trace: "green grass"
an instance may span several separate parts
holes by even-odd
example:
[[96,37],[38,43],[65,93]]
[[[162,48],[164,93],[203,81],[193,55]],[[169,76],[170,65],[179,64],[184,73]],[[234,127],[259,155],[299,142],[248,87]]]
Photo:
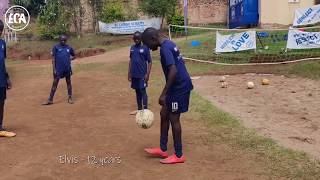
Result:
[[320,61],[316,61],[318,62],[313,62],[301,63],[293,65],[292,67],[288,69],[287,73],[290,74],[292,74],[307,78],[318,80],[320,79]]
[[[172,32],[173,39],[179,47],[184,57],[194,58],[197,59],[214,61],[233,64],[234,63],[264,62],[279,62],[299,59],[313,57],[320,57],[320,52],[318,49],[298,50],[291,50],[285,53],[286,47],[286,41],[285,37],[288,31],[268,31],[269,37],[261,37],[259,42],[257,38],[257,50],[255,51],[253,50],[238,52],[215,54],[214,52],[216,41],[216,30],[211,30],[189,29],[188,36],[184,36],[182,31],[180,32]],[[200,46],[191,47],[191,42],[195,40],[201,42]],[[219,33],[226,34],[230,34],[230,32],[221,32]],[[267,49],[265,48],[267,45]]]
[[307,155],[305,153],[292,150],[281,147],[278,145],[271,139],[266,138],[259,135],[254,131],[244,127],[238,119],[212,105],[209,101],[205,100],[197,94],[193,93],[190,107],[191,117],[193,121],[200,121],[206,125],[210,132],[209,140],[213,143],[221,143],[226,144],[237,150],[248,152],[254,157],[256,162],[264,166],[265,171],[265,175],[272,179],[304,179],[313,180],[320,179],[320,162],[313,160]]
[[258,66],[226,66],[211,64],[186,62],[190,74],[197,75],[203,75],[214,74],[218,75],[223,74],[231,74],[254,73],[267,73],[283,75],[291,76],[292,75],[316,80],[320,80],[320,60],[316,60],[318,61],[301,62],[293,64],[281,65],[276,65],[268,66],[264,65]]

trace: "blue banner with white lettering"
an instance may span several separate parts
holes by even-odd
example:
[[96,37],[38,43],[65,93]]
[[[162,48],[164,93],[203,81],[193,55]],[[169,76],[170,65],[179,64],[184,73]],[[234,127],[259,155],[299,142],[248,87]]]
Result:
[[320,22],[320,5],[316,5],[308,8],[298,9],[295,12],[295,17],[294,21],[293,26],[302,26],[315,24]]
[[130,21],[123,22],[109,23],[109,24],[99,21],[99,26],[100,32],[115,34],[132,34],[137,31],[143,32],[146,28],[151,27],[158,29],[160,29],[161,23],[161,18],[153,18],[151,19],[144,20]]
[[307,32],[295,29],[290,29],[288,35],[287,48],[290,49],[305,49],[320,48],[320,32]]
[[245,32],[240,33],[236,33],[229,35],[222,35],[218,32],[217,31],[216,38],[216,47],[215,51],[218,53],[229,52],[235,52],[247,50],[256,49],[256,32],[254,31],[247,31]]

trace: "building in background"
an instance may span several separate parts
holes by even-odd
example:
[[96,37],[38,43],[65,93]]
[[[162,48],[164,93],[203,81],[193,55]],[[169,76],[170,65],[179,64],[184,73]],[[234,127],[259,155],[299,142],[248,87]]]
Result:
[[[194,25],[201,24],[224,23],[228,22],[227,21],[228,4],[228,0],[188,0],[188,18],[189,24],[196,24]],[[180,4],[181,4],[183,8],[183,0],[180,0]]]
[[313,0],[260,0],[260,23],[261,27],[287,26],[293,24],[295,10],[299,8],[306,8],[314,5],[320,2]]

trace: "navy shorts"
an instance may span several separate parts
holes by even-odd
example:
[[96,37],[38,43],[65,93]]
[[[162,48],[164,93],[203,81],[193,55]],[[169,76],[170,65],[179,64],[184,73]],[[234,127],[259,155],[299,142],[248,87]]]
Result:
[[56,72],[56,77],[60,79],[64,78],[69,77],[73,74],[72,71],[73,70],[68,70],[70,71],[64,71]]
[[169,111],[173,113],[184,113],[188,111],[189,105],[190,93],[191,93],[190,91],[186,93],[181,95],[167,95],[166,98],[166,104],[168,111]]
[[145,82],[144,78],[132,78],[131,83],[131,88],[134,89],[143,89],[147,87],[146,83]]
[[7,88],[5,87],[0,87],[0,101],[4,101],[6,98],[6,94]]

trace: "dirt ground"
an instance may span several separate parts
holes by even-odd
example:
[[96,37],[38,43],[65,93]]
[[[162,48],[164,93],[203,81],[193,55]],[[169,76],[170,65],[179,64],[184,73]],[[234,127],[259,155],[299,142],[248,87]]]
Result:
[[[149,157],[143,152],[144,147],[157,146],[159,138],[159,116],[157,116],[154,127],[148,130],[139,129],[136,125],[133,117],[127,114],[135,108],[134,93],[129,87],[126,76],[120,76],[115,68],[121,63],[128,60],[128,47],[97,56],[78,60],[74,64],[75,68],[79,64],[102,63],[96,69],[85,71],[80,71],[73,76],[73,81],[75,105],[66,104],[66,84],[61,80],[55,99],[55,105],[48,107],[39,106],[47,98],[52,81],[49,71],[37,71],[50,67],[50,61],[34,62],[23,64],[10,65],[9,69],[12,76],[13,89],[9,91],[5,115],[5,127],[18,133],[17,137],[9,139],[0,138],[0,180],[64,180],[81,179],[85,180],[112,179],[160,179],[194,179],[201,180],[216,179],[233,180],[256,179],[266,179],[261,166],[248,154],[236,152],[225,145],[208,143],[206,139],[209,134],[204,126],[197,122],[193,122],[187,115],[183,116],[183,129],[184,151],[188,161],[184,164],[172,165],[160,165],[159,159]],[[156,100],[151,100],[151,109],[157,115],[159,114],[159,107]],[[100,161],[94,165],[87,162],[88,156],[91,163],[94,155]],[[155,83],[150,84],[150,88],[161,88]],[[172,152],[172,141],[170,141],[170,152]],[[311,119],[315,117],[305,116]],[[68,162],[64,161],[67,156]]]
[[[226,89],[221,88],[220,80],[221,76],[202,76],[199,80],[195,81],[196,89],[200,94],[210,100],[212,103],[242,120],[245,126],[255,129],[263,135],[274,139],[284,146],[306,152],[317,158],[320,158],[320,113],[319,109],[320,105],[320,85],[318,81],[300,78],[287,78],[283,76],[269,75],[246,74],[242,75],[237,75],[227,76],[227,81],[230,86]],[[255,88],[250,90],[246,89],[246,82],[252,81],[256,84]],[[262,86],[261,83],[262,78],[268,78],[272,83],[268,86]]]

